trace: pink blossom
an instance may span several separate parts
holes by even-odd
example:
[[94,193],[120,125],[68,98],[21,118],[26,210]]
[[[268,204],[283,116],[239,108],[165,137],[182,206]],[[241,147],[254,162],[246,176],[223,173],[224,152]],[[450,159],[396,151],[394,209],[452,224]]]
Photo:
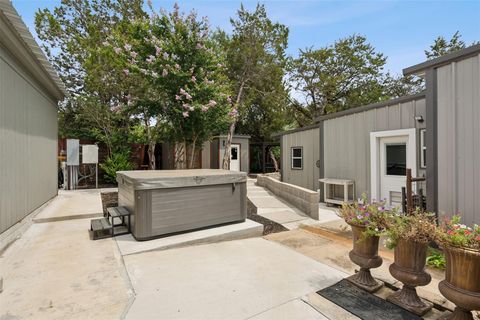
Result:
[[209,109],[209,107],[207,106],[202,106],[201,109],[202,112],[207,112]]
[[147,74],[147,70],[146,69],[140,68],[140,72],[143,74]]
[[180,100],[181,98],[181,96],[177,95],[175,95],[175,99],[177,100]]
[[155,61],[155,56],[151,55],[149,55],[149,56],[146,60],[147,63],[153,63],[154,59]]
[[180,69],[180,65],[179,64],[175,64],[175,67],[174,65],[175,69],[179,70]]
[[125,69],[123,70],[124,74],[128,76],[129,74],[129,70],[127,69]]
[[190,109],[190,105],[187,103],[185,103],[181,106],[185,109]]
[[110,45],[108,41],[104,41],[102,44],[105,46],[109,46]]
[[215,107],[217,104],[217,102],[213,100],[210,100],[208,104],[210,107]]
[[191,100],[192,98],[192,96],[190,94],[186,93],[185,96],[187,99]]
[[180,88],[180,94],[185,95],[186,93],[186,91],[182,88]]
[[127,44],[126,45],[125,43],[124,48],[126,51],[130,51],[132,47],[131,45]]
[[115,49],[114,47],[114,51],[116,54],[120,54],[122,50],[121,48],[116,47]]
[[196,83],[194,82],[196,82],[196,77],[194,76],[191,77],[192,82]]
[[204,47],[201,43],[197,43],[196,48],[199,49],[203,49]]
[[238,112],[238,110],[236,109],[232,109],[232,111],[230,111],[228,115],[232,117],[233,117],[237,116]]
[[164,51],[163,56],[164,59],[168,59],[169,58],[169,54],[165,52]]
[[156,55],[159,56],[161,54],[162,50],[160,47],[156,46],[155,47],[156,51]]
[[134,51],[131,51],[130,54],[130,56],[134,59],[137,57],[138,53]]
[[190,106],[189,109],[190,111],[194,111],[194,107],[192,106]]
[[158,74],[159,73],[153,72],[151,73],[152,77],[157,78],[159,77]]
[[186,111],[182,113],[182,114],[184,118],[189,117],[189,113]]
[[166,77],[168,74],[168,70],[167,69],[163,69],[162,74],[163,77]]
[[230,96],[227,97],[227,102],[230,103],[232,103],[232,100]]

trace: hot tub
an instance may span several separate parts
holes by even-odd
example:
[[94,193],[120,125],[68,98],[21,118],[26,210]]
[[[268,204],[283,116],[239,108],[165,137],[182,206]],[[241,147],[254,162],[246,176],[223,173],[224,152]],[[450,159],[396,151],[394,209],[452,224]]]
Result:
[[146,240],[168,234],[246,220],[246,173],[225,170],[205,169],[194,169],[192,170],[123,171],[117,172],[119,206],[124,206],[132,213],[131,220],[131,231],[136,240]]

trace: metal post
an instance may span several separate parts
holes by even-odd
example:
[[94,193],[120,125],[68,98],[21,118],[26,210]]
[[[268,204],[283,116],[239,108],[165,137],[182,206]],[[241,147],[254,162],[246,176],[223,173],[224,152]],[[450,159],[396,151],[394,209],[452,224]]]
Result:
[[98,189],[98,163],[95,164],[96,170],[96,189]]
[[406,169],[407,176],[406,177],[406,190],[407,196],[406,194],[407,202],[407,213],[408,215],[412,214],[413,210],[412,201],[412,180],[411,169]]

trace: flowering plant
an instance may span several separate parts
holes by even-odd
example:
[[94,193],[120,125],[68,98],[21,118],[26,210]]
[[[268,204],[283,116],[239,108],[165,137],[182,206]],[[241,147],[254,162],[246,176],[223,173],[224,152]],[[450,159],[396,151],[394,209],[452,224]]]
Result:
[[440,243],[444,245],[454,246],[475,249],[480,250],[480,226],[476,224],[471,227],[461,224],[461,217],[458,215],[454,215],[451,220],[445,220],[442,224],[437,231],[437,238]]
[[396,212],[390,215],[387,221],[387,229],[385,233],[386,237],[385,243],[384,243],[387,248],[392,249],[397,245],[399,239],[410,240],[420,243],[428,243],[431,241],[435,240],[436,229],[435,216],[434,214],[418,210],[410,215],[404,215],[406,214]]
[[339,212],[339,216],[343,218],[348,224],[365,227],[365,236],[380,236],[385,232],[388,217],[393,209],[386,207],[385,201],[376,201],[368,202],[365,194],[363,194],[361,198],[351,204],[345,203],[343,204],[341,209]]

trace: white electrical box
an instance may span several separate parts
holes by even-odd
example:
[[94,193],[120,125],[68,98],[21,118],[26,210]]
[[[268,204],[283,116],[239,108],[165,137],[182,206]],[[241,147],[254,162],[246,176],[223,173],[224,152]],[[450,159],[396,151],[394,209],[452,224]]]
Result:
[[83,145],[82,148],[82,163],[85,164],[97,164],[98,162],[98,146],[96,145]]
[[67,165],[70,166],[78,166],[79,164],[79,140],[77,139],[67,139]]

